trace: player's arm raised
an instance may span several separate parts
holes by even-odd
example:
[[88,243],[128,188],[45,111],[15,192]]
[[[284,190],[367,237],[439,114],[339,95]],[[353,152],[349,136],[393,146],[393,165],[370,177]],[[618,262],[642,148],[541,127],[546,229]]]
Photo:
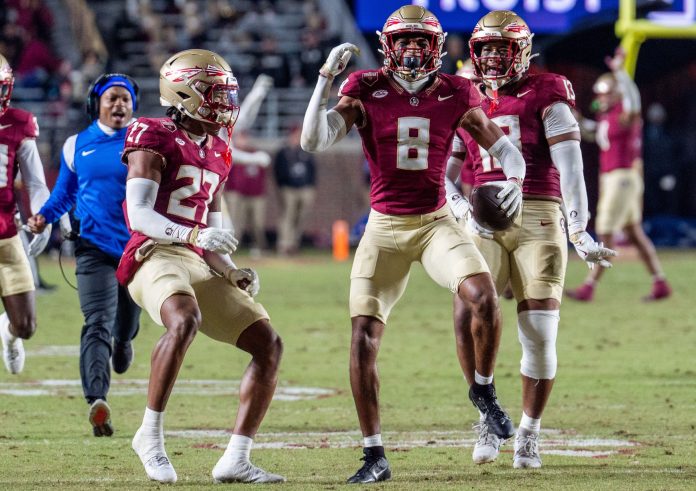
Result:
[[514,216],[522,203],[522,183],[525,177],[526,165],[523,156],[504,134],[501,129],[486,116],[482,109],[476,108],[467,112],[462,119],[462,126],[474,139],[479,145],[486,149],[488,153],[499,161],[507,180],[497,197],[504,200],[501,206],[506,212],[507,216]]
[[199,230],[198,226],[190,227],[173,222],[159,213],[154,209],[161,180],[161,173],[163,162],[162,156],[150,151],[134,150],[127,155],[129,168],[128,179],[126,185],[126,197],[128,218],[131,229],[138,231],[157,241],[168,243],[189,243],[205,250],[210,250],[228,254],[235,251],[238,243],[230,230],[214,227],[209,227]]
[[345,136],[361,114],[358,101],[350,97],[344,96],[334,108],[327,111],[327,107],[330,90],[334,78],[344,70],[352,54],[359,54],[359,48],[349,43],[344,43],[332,49],[325,63],[320,70],[319,77],[305,114],[301,137],[301,147],[307,152],[319,152],[325,150]]
[[561,192],[566,210],[569,238],[575,247],[578,254],[591,268],[596,264],[606,267],[611,267],[611,263],[605,258],[616,255],[615,251],[603,247],[602,243],[596,243],[585,230],[589,217],[588,202],[583,170],[583,161],[580,146],[580,131],[579,126],[569,106],[563,102],[558,102],[548,107],[544,112],[543,122],[553,164],[559,170],[560,176]]

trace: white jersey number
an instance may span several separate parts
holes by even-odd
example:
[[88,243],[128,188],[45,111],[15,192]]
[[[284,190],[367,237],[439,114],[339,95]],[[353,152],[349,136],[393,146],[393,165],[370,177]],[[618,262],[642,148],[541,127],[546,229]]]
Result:
[[8,184],[8,176],[9,154],[9,149],[8,145],[4,144],[0,144],[0,188],[5,188]]
[[142,122],[136,122],[131,129],[128,137],[126,141],[133,143],[138,144],[140,139],[145,131],[150,127]]
[[[522,152],[521,135],[520,123],[518,115],[504,115],[490,119],[505,133],[508,138],[519,151]],[[494,170],[502,168],[502,167],[499,161],[488,153],[483,147],[479,146],[479,150],[481,157],[483,172],[490,172]]]
[[428,158],[430,138],[429,130],[430,128],[430,120],[426,118],[416,117],[403,117],[398,119],[397,128],[397,168],[407,170],[424,170],[428,168]]
[[176,178],[181,179],[188,178],[192,180],[191,184],[182,187],[172,192],[170,198],[167,209],[167,213],[171,214],[194,221],[197,213],[197,206],[193,206],[182,203],[185,200],[199,193],[203,184],[207,182],[210,186],[201,221],[206,224],[209,205],[212,201],[218,186],[220,180],[220,176],[213,172],[190,165],[182,165],[179,169]]

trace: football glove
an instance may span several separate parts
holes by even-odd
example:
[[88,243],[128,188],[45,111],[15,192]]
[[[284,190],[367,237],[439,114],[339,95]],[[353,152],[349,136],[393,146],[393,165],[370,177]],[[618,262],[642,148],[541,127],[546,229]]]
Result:
[[260,289],[260,280],[258,275],[252,268],[244,268],[238,269],[234,268],[230,268],[225,272],[225,277],[229,282],[250,294],[253,297],[259,293]]
[[192,244],[205,250],[216,252],[223,254],[230,254],[236,251],[238,245],[238,241],[234,236],[232,230],[213,227],[208,227],[200,230],[196,228],[190,234],[188,241]]
[[519,180],[515,178],[511,178],[504,182],[495,182],[503,186],[503,187],[496,197],[503,200],[500,206],[505,212],[507,217],[515,215],[522,204],[522,188]]
[[617,255],[616,251],[603,247],[603,243],[596,243],[587,231],[582,231],[570,235],[570,240],[573,244],[579,257],[588,265],[589,269],[593,269],[596,264],[606,268],[612,267],[612,263],[607,260],[608,257],[612,257]]
[[330,53],[326,61],[320,70],[320,74],[328,78],[332,78],[341,73],[346,67],[353,53],[359,55],[361,50],[353,44],[349,43],[344,43],[333,48]]
[[475,219],[471,216],[468,221],[468,227],[470,232],[479,236],[483,238],[489,239],[493,239],[494,232],[484,227],[477,223]]
[[452,213],[458,222],[461,219],[466,217],[470,211],[470,203],[465,197],[458,193],[452,193],[448,194],[446,198]]

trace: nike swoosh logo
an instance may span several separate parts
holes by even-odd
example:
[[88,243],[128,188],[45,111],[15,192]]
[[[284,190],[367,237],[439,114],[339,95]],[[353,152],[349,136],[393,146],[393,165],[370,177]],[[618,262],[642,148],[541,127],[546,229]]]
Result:
[[553,223],[552,221],[545,222],[542,220],[540,220],[540,224],[542,227],[545,226],[549,225]]
[[222,155],[218,152],[215,152],[215,157],[219,157]]
[[97,150],[95,149],[91,149],[93,150],[88,150],[82,151],[81,155],[84,157],[89,155],[95,152]]
[[532,91],[532,89],[526,91],[525,92],[519,93],[517,95],[518,98],[520,98]]
[[8,124],[6,125],[0,125],[0,130],[2,130],[8,128],[12,126],[12,124]]
[[448,215],[444,215],[444,216],[433,217],[433,221],[436,221],[446,217]]
[[372,473],[375,480],[376,481],[378,481],[380,477],[384,474],[387,469],[386,468],[382,468],[379,472],[376,472],[373,468]]
[[438,101],[443,101],[448,99],[454,96],[453,95],[452,93],[451,95],[443,97],[444,96],[438,95]]

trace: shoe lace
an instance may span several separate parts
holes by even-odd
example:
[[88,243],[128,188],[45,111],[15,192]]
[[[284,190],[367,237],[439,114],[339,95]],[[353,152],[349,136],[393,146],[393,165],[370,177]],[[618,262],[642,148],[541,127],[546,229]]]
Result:
[[489,445],[493,443],[489,429],[488,425],[484,422],[480,421],[472,426],[473,429],[478,432],[478,436],[477,445]]
[[518,448],[518,453],[528,456],[538,456],[538,440],[539,434],[533,433],[520,437],[521,442]]
[[150,458],[147,462],[148,465],[159,467],[171,464],[170,463],[167,457],[163,455],[157,455]]

